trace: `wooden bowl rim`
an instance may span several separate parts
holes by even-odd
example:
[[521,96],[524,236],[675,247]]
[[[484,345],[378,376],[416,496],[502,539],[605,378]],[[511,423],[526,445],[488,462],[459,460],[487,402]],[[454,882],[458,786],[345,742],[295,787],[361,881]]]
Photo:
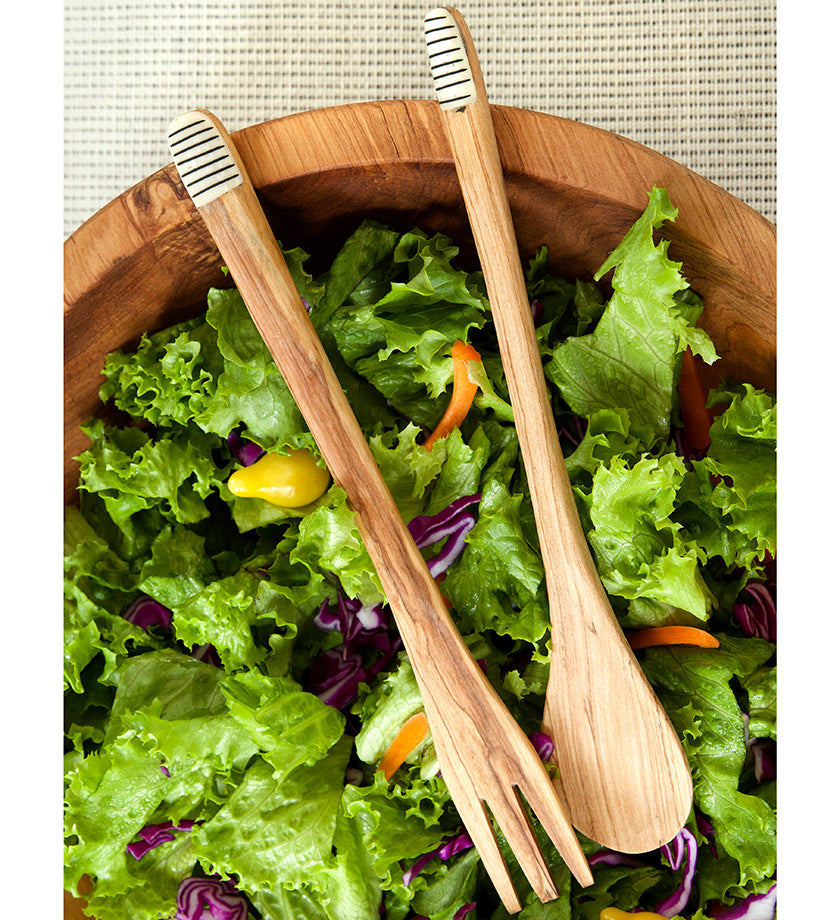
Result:
[[[772,270],[767,273],[768,293],[775,295],[775,225],[745,202],[671,158],[622,135],[556,115],[515,107],[492,105],[505,174],[524,175],[588,189],[608,199],[642,209],[646,200],[639,196],[656,184],[666,187],[674,200],[679,192],[686,196],[723,200],[772,256]],[[406,99],[361,102],[309,110],[250,125],[232,133],[257,191],[319,172],[390,163],[453,163],[442,132],[424,129],[439,122],[440,109],[435,101]],[[150,201],[158,216],[158,236],[176,228],[195,211],[189,199],[172,193],[179,183],[173,164],[168,164],[111,200],[79,226],[64,242],[65,264],[72,263],[74,286],[65,288],[65,311],[96,284],[102,267],[127,259],[149,243],[148,223],[142,230],[134,223],[133,197],[144,195],[144,208],[148,213]],[[296,172],[263,153],[278,144],[293,148],[295,133],[324,138],[316,150],[298,151]],[[580,157],[563,163],[561,150],[571,145],[599,151],[600,156],[587,165]],[[566,142],[556,153],[539,144],[532,147],[522,139],[547,133]],[[690,234],[691,211],[682,205],[680,218]],[[347,115],[359,126],[351,140],[346,133]],[[737,266],[743,261],[737,247],[729,247],[729,256]],[[612,168],[605,173],[599,164],[607,160]],[[119,225],[121,233],[109,232]],[[722,241],[708,241],[713,247]]]

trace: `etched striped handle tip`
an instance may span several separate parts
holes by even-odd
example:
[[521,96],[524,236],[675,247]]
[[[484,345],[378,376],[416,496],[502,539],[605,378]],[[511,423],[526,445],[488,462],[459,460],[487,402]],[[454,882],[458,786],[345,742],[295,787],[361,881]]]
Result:
[[225,193],[244,184],[242,172],[226,131],[211,114],[203,110],[192,110],[177,117],[171,122],[168,132],[168,142],[171,155],[182,182],[196,207],[200,208]]
[[427,13],[424,20],[424,32],[435,91],[442,109],[460,108],[477,101],[478,93],[461,30],[452,12],[447,8],[437,8]]

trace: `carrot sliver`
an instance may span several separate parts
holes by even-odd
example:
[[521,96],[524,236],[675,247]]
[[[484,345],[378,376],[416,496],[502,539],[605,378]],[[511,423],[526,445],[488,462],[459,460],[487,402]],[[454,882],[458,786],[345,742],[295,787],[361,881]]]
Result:
[[461,425],[469,411],[476,393],[478,386],[470,380],[468,366],[470,361],[481,361],[481,356],[473,346],[458,340],[452,346],[453,373],[454,377],[452,396],[445,412],[435,429],[424,443],[425,447],[430,450],[436,441],[450,433]]
[[700,376],[697,360],[689,348],[684,353],[678,388],[680,404],[680,412],[685,429],[686,438],[691,448],[701,451],[709,447],[710,441],[710,429],[712,422],[712,413],[706,405],[708,394]]
[[708,631],[694,627],[684,626],[665,626],[642,629],[628,635],[628,641],[633,651],[654,646],[669,645],[690,645],[707,648],[719,648],[719,641]]
[[410,717],[401,727],[397,735],[386,750],[380,762],[379,767],[383,772],[386,779],[390,779],[396,771],[404,762],[406,758],[424,739],[429,729],[428,721],[425,713],[421,712]]

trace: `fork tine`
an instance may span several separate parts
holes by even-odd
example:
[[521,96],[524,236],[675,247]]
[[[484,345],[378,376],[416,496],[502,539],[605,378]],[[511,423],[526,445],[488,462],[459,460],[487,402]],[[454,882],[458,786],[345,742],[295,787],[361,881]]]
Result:
[[521,905],[508,867],[502,855],[495,832],[490,821],[484,804],[474,791],[450,786],[449,791],[454,804],[476,848],[485,868],[506,910],[511,914],[520,912]]
[[569,821],[568,810],[565,804],[560,798],[548,775],[544,773],[545,781],[541,777],[535,782],[525,776],[519,783],[520,791],[532,809],[536,818],[545,830],[575,878],[583,888],[593,884],[593,878],[589,864],[582,850],[578,839]]
[[530,817],[526,812],[515,786],[507,786],[500,790],[502,794],[492,803],[488,803],[493,815],[527,879],[541,902],[545,903],[558,897],[557,889],[534,832]]

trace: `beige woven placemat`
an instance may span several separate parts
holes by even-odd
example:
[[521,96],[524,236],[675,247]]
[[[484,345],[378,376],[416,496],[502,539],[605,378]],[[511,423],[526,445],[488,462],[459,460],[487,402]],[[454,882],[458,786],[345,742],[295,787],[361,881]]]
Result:
[[[435,2],[376,0],[110,0],[65,0],[65,233],[69,233],[117,194],[168,162],[164,131],[171,118],[188,108],[202,105],[216,112],[231,130],[301,110],[373,99],[433,98],[422,33],[422,18]],[[776,212],[776,0],[467,0],[458,6],[470,25],[492,101],[569,117],[622,134],[670,156],[736,195],[775,222]]]

